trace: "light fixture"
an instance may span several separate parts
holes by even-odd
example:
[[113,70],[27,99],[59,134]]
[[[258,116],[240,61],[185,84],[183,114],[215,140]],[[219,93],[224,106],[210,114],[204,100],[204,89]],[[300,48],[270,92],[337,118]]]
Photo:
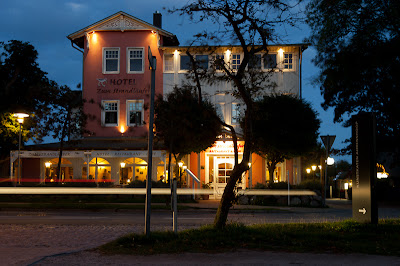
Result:
[[250,168],[251,168],[252,163],[250,161],[248,164],[249,169]]
[[52,163],[50,162],[45,162],[45,166],[46,168],[50,168]]
[[319,164],[318,167],[321,171],[322,167],[321,164],[320,166]]
[[349,186],[349,183],[344,183],[344,186],[345,190],[348,190]]
[[281,47],[278,51],[278,53],[283,54],[284,52],[284,51]]
[[182,168],[183,164],[183,162],[181,161],[179,162],[178,163],[179,167]]
[[121,124],[120,129],[121,130],[119,130],[122,135],[126,130],[123,124],[122,126]]
[[20,185],[21,181],[21,164],[20,159],[21,141],[22,123],[24,122],[24,118],[29,117],[29,115],[25,113],[19,112],[21,113],[16,113],[12,116],[17,117],[17,120],[20,126],[19,133],[19,142],[18,159],[18,182]]
[[125,162],[121,162],[120,164],[121,168],[125,168],[126,164]]
[[317,167],[316,165],[312,165],[311,168],[314,172],[315,171]]
[[327,165],[333,165],[334,163],[334,158],[328,157],[327,160]]
[[311,171],[311,169],[309,168],[307,168],[306,171],[309,175]]

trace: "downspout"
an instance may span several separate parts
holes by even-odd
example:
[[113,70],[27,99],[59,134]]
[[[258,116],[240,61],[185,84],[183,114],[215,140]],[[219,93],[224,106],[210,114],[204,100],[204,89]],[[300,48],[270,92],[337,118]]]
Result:
[[[82,80],[81,78],[82,82],[81,84],[82,94],[82,100],[83,98],[83,93],[84,87],[83,83],[84,79],[84,57],[82,57]],[[84,55],[84,51],[80,50],[79,48],[75,47],[73,42],[71,39],[71,46],[75,49],[82,53],[82,55]]]

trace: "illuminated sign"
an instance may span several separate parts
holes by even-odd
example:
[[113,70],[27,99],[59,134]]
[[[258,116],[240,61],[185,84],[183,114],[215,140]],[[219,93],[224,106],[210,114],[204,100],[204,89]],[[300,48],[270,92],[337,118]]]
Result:
[[[222,154],[234,154],[234,148],[233,141],[216,141],[213,146],[207,149],[206,152],[207,153]],[[244,147],[244,141],[238,141],[238,153],[243,153]]]

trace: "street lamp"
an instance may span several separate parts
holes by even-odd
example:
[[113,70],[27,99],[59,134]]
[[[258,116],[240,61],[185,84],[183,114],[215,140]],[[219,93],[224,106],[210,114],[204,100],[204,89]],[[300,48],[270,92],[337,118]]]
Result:
[[21,170],[20,157],[21,141],[21,137],[22,125],[24,121],[24,118],[29,117],[29,115],[25,113],[16,113],[12,116],[17,117],[17,120],[20,126],[19,135],[19,142],[18,159],[18,177],[17,177],[19,185],[21,182]]
[[122,180],[122,185],[124,182],[124,174],[123,176],[124,172],[123,171],[126,165],[126,163],[125,162],[121,162],[120,164],[121,168],[121,178],[120,185]]
[[315,173],[317,166],[316,165],[312,165],[311,168],[313,172],[313,181],[315,178]]
[[179,169],[178,173],[179,175],[179,179],[182,186],[181,172],[181,169],[183,165],[183,162],[181,161],[179,162],[178,163]]

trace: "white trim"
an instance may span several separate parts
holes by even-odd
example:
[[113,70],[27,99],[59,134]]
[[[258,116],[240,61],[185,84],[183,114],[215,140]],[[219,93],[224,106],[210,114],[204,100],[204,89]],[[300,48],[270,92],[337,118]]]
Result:
[[[120,48],[118,47],[103,47],[102,50],[102,73],[105,74],[119,74],[120,72],[120,61],[121,55]],[[118,62],[117,67],[118,67],[117,71],[106,71],[106,51],[118,51]]]
[[[144,124],[144,100],[142,99],[133,99],[129,100],[126,100],[126,122],[127,126],[143,126]],[[141,118],[141,122],[140,124],[132,123],[132,124],[130,123],[129,114],[130,110],[129,109],[129,104],[132,103],[138,103],[136,102],[140,102],[142,103]]]
[[[172,53],[164,53],[163,56],[163,73],[174,73],[175,71],[175,55]],[[168,55],[172,56],[172,70],[166,70],[165,67],[167,60],[165,58],[166,55]]]
[[[145,51],[144,47],[127,47],[126,50],[126,72],[129,74],[140,74],[144,73],[144,69],[145,63],[144,64],[145,55]],[[130,68],[130,50],[141,50],[142,52],[142,70],[140,71],[131,71]]]
[[[101,125],[104,127],[112,127],[119,126],[119,121],[120,105],[120,101],[118,100],[102,100],[101,103]],[[117,123],[115,124],[106,124],[105,121],[105,115],[104,104],[106,103],[117,103]]]

